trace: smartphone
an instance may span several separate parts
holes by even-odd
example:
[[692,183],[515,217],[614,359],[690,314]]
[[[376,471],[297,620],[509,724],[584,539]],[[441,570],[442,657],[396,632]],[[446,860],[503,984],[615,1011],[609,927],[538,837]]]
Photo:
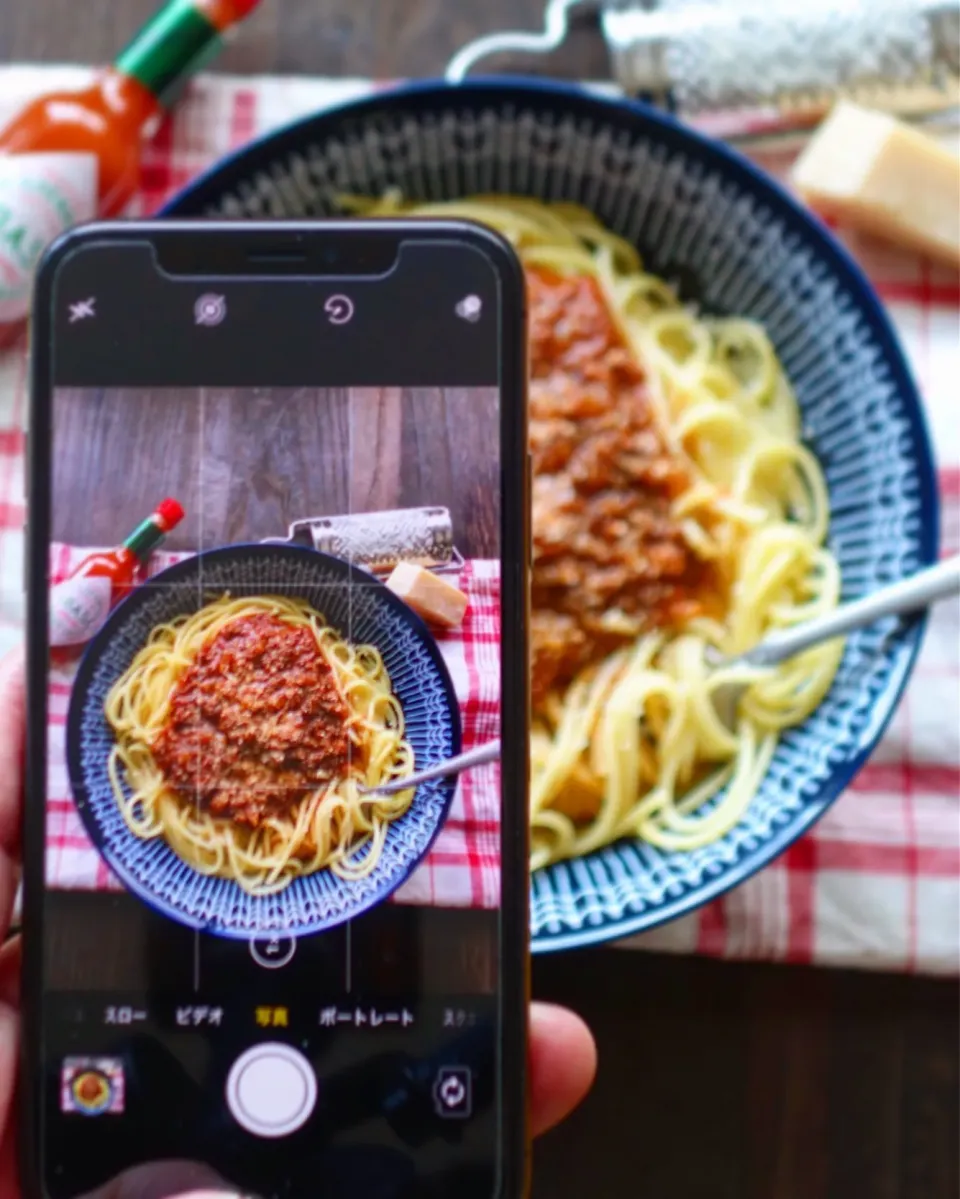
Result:
[[527,961],[527,598],[529,483],[525,418],[524,285],[516,256],[501,238],[469,222],[377,221],[311,223],[124,222],[83,227],[52,246],[39,271],[34,309],[27,553],[29,710],[24,910],[23,1180],[29,1199],[102,1199],[220,1189],[267,1199],[510,1199],[525,1193]]

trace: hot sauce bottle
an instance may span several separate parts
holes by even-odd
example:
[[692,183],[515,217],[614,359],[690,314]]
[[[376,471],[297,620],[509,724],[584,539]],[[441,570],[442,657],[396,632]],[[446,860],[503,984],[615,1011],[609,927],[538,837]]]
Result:
[[121,212],[138,187],[141,143],[155,131],[165,108],[175,99],[190,74],[217,52],[223,33],[250,13],[260,0],[169,0],[111,65],[97,74],[91,84],[82,90],[45,94],[27,105],[0,133],[0,346],[11,341],[28,313],[34,268],[46,245],[71,226],[98,216],[111,217]]
[[84,558],[65,579],[51,587],[49,621],[50,647],[60,651],[85,644],[100,627],[113,606],[134,588],[140,570],[153,551],[183,518],[183,507],[174,499],[168,498],[161,501],[151,516],[139,524],[121,545],[109,550],[95,552]]

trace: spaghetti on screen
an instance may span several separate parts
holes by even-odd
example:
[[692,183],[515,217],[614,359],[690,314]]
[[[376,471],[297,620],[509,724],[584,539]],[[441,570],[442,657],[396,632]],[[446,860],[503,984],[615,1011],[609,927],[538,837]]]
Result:
[[410,807],[413,789],[386,796],[364,794],[362,789],[409,776],[414,768],[412,747],[404,737],[404,716],[378,649],[349,643],[304,601],[278,596],[235,598],[223,595],[194,613],[158,627],[108,694],[104,713],[116,737],[108,766],[113,793],[131,832],[144,839],[160,837],[197,872],[231,879],[252,895],[280,892],[296,878],[327,868],[346,880],[364,877],[376,867],[390,824]]

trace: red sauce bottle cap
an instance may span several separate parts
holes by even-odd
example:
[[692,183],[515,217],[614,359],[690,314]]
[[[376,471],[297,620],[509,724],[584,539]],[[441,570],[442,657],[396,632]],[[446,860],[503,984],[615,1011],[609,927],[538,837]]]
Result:
[[193,0],[195,6],[216,29],[225,32],[233,24],[243,20],[258,6],[261,0]]
[[184,518],[184,510],[177,500],[171,498],[166,498],[157,505],[156,514],[159,518],[165,532],[168,532],[178,524]]

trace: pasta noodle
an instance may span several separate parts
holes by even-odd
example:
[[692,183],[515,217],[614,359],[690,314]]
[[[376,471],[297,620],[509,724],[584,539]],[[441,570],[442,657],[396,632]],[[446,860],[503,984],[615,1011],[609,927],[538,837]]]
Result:
[[[638,837],[665,851],[693,850],[725,835],[740,819],[756,793],[783,730],[802,721],[820,704],[837,671],[843,643],[822,644],[771,670],[709,664],[711,651],[725,659],[741,654],[769,632],[811,619],[838,604],[841,578],[836,560],[824,545],[829,519],[828,495],[820,465],[801,441],[801,422],[794,394],[763,327],[751,320],[710,318],[681,303],[667,282],[645,271],[636,250],[577,205],[495,196],[439,204],[405,205],[396,193],[377,201],[347,197],[344,205],[368,215],[410,214],[468,218],[496,228],[512,242],[527,269],[595,280],[627,347],[645,373],[659,435],[686,468],[688,483],[672,501],[672,513],[688,548],[724,582],[725,611],[657,628],[608,612],[609,622],[634,641],[583,667],[570,682],[536,703],[532,742],[532,866],[591,852],[625,835]],[[723,722],[716,706],[733,686],[744,688],[731,729]]]
[[[371,645],[352,646],[304,601],[277,596],[234,598],[223,596],[194,613],[156,627],[123,676],[110,688],[104,712],[116,738],[107,766],[115,798],[131,832],[143,839],[162,837],[182,859],[201,873],[232,879],[253,896],[281,892],[293,879],[327,868],[342,879],[360,879],[375,869],[391,822],[406,812],[413,798],[412,789],[393,795],[365,795],[359,790],[410,775],[414,766],[412,746],[404,739],[404,717],[379,651]],[[158,761],[158,747],[171,719],[173,697],[187,672],[224,631],[243,627],[237,623],[263,617],[278,619],[285,627],[308,630],[332,675],[345,718],[346,769],[317,784],[286,811],[266,808],[254,825],[212,813],[208,805],[173,786]]]

